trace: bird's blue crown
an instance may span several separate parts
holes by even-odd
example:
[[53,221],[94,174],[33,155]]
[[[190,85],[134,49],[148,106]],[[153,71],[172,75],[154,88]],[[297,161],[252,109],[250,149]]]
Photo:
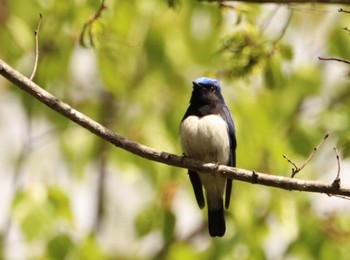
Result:
[[220,91],[221,89],[221,87],[218,81],[218,80],[206,77],[199,77],[201,78],[197,78],[193,83],[204,86],[208,86],[209,87],[213,85],[215,85]]

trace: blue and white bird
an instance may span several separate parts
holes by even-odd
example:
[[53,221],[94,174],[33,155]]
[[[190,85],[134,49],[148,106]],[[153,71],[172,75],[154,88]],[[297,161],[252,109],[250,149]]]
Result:
[[[180,124],[180,142],[185,156],[206,162],[222,164],[235,167],[236,163],[236,135],[234,121],[221,93],[221,88],[217,80],[205,77],[200,77],[193,82],[193,89],[190,104]],[[224,208],[223,197],[225,191],[225,209],[229,207],[232,184],[232,179],[228,179],[223,176],[216,174],[204,172],[197,172],[190,170],[188,172],[194,191],[198,205],[202,209],[205,204],[202,186],[204,187],[208,211],[208,222],[209,234],[213,237],[217,236],[221,237],[225,234],[226,228],[224,214]]]

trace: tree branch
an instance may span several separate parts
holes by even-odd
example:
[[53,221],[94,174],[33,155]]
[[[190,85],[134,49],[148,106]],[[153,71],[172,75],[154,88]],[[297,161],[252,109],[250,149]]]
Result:
[[197,171],[208,172],[216,172],[230,178],[246,182],[289,190],[293,190],[322,193],[347,197],[350,197],[350,187],[342,185],[338,187],[331,184],[318,181],[309,181],[267,174],[248,170],[209,163],[204,163],[200,161],[160,151],[132,141],[114,132],[93,120],[60,100],[45,90],[11,67],[0,59],[0,74],[18,87],[37,99],[42,103],[59,113],[65,117],[81,126],[115,146],[121,148],[146,159],[162,163],[173,166],[190,169]]
[[348,0],[197,0],[200,2],[216,2],[221,3],[219,2],[236,1],[247,2],[254,3],[258,3],[263,4],[267,3],[286,4],[297,3],[302,4],[304,3],[311,4],[309,3],[314,4],[318,3],[323,4],[339,4],[350,5],[350,1]]

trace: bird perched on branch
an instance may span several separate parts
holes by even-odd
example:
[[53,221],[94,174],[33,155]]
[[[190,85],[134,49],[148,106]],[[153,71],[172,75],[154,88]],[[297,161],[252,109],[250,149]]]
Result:
[[[217,80],[205,77],[200,77],[193,82],[193,89],[190,104],[180,124],[180,142],[185,156],[206,162],[222,164],[235,167],[236,163],[236,138],[234,121],[221,93],[221,88]],[[197,172],[190,170],[188,172],[194,191],[198,205],[202,209],[205,204],[202,186],[204,186],[205,195],[208,209],[208,222],[209,234],[213,237],[217,236],[221,237],[225,234],[226,228],[224,216],[224,205],[223,196],[225,190],[225,209],[229,207],[232,184],[232,179],[228,179],[223,176],[214,173],[202,172]]]

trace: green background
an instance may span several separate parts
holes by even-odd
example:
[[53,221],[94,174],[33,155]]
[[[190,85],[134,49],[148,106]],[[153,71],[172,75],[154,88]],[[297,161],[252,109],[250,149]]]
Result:
[[[350,97],[349,66],[338,62],[319,61],[318,56],[350,58],[350,35],[341,28],[350,25],[350,15],[337,12],[338,6],[312,5],[260,5],[235,2],[224,5],[194,1],[128,0],[106,1],[107,8],[83,35],[84,47],[78,44],[83,25],[98,8],[100,1],[77,0],[73,1],[8,0],[0,2],[0,57],[25,75],[31,75],[35,52],[34,32],[41,12],[43,16],[39,37],[39,62],[34,81],[57,97],[116,132],[130,139],[166,152],[182,154],[178,139],[178,127],[189,101],[192,81],[201,75],[220,79],[226,102],[235,118],[238,138],[237,167],[290,177],[291,165],[281,156],[285,154],[300,166],[328,131],[330,136],[303,171],[296,178],[333,182],[337,172],[337,163],[333,147],[339,148],[342,165],[341,184],[350,183],[348,157],[350,153]],[[224,238],[210,238],[207,231],[206,211],[198,208],[185,170],[149,161],[111,146],[85,130],[57,114],[1,78],[0,83],[0,187],[1,191],[0,252],[3,259],[348,259],[350,252],[350,205],[348,200],[325,195],[286,191],[235,181],[230,210],[226,211],[227,231]]]

